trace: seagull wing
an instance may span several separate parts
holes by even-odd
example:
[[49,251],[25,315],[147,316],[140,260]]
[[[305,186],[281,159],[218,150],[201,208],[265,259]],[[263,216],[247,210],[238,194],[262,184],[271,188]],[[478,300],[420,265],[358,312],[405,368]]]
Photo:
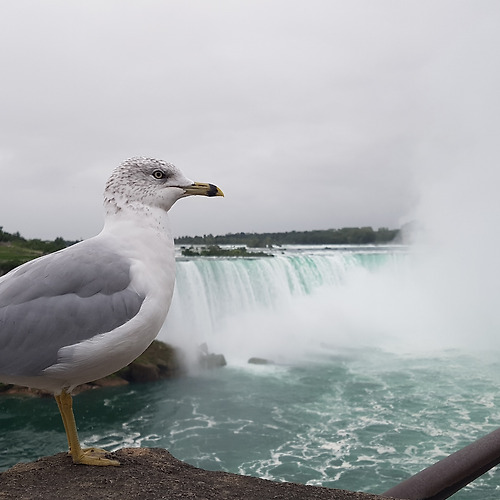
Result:
[[128,258],[118,255],[109,247],[97,246],[90,239],[56,253],[48,255],[27,263],[0,278],[0,375],[17,376],[33,376],[57,362],[59,350],[63,347],[76,344],[100,334],[111,331],[129,321],[138,313],[145,298],[131,288],[131,264]]

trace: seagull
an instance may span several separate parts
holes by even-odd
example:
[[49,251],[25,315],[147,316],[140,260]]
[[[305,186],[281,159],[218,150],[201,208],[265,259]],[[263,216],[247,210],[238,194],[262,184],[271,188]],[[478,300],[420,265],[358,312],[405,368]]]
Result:
[[74,463],[90,465],[119,465],[118,461],[106,457],[107,451],[95,448],[81,449],[72,406],[72,392],[77,386],[106,376],[124,367],[145,351],[157,335],[165,320],[173,294],[175,278],[174,242],[169,226],[167,212],[178,199],[193,195],[224,196],[222,191],[213,184],[193,182],[171,163],[151,158],[138,157],[126,160],[115,169],[106,184],[104,195],[105,222],[103,229],[98,235],[57,252],[36,259],[20,266],[0,278],[0,382],[48,390],[54,394],[66,432],[70,453]]

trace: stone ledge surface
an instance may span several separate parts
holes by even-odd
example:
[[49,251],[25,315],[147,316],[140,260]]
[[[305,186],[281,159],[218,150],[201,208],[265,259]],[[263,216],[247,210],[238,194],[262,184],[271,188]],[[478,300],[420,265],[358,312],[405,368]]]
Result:
[[158,448],[126,448],[110,454],[121,462],[121,467],[92,467],[73,464],[67,453],[62,453],[29,463],[21,463],[0,474],[0,500],[52,500],[56,498],[65,498],[73,500],[90,500],[181,499],[206,500],[210,499],[267,500],[378,500],[385,498],[377,495],[291,483],[280,483],[252,477],[222,472],[207,471],[190,465],[176,459],[166,450]]

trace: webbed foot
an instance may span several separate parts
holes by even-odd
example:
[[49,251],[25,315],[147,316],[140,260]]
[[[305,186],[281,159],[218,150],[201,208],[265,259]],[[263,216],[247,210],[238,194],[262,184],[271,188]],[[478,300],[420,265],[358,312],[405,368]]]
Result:
[[87,448],[82,450],[77,456],[73,456],[73,462],[77,464],[91,465],[96,466],[119,466],[120,462],[119,461],[107,458],[105,456],[110,454],[106,450],[95,448]]

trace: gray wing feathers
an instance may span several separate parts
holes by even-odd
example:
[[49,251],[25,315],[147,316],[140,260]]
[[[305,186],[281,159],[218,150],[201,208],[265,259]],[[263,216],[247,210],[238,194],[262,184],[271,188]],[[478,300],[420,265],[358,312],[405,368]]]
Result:
[[65,346],[75,344],[114,329],[132,319],[140,309],[144,298],[130,288],[130,262],[109,250],[97,248],[88,241],[54,254],[38,259],[16,269],[0,280],[0,374],[29,376],[36,375],[56,362],[59,349]]

